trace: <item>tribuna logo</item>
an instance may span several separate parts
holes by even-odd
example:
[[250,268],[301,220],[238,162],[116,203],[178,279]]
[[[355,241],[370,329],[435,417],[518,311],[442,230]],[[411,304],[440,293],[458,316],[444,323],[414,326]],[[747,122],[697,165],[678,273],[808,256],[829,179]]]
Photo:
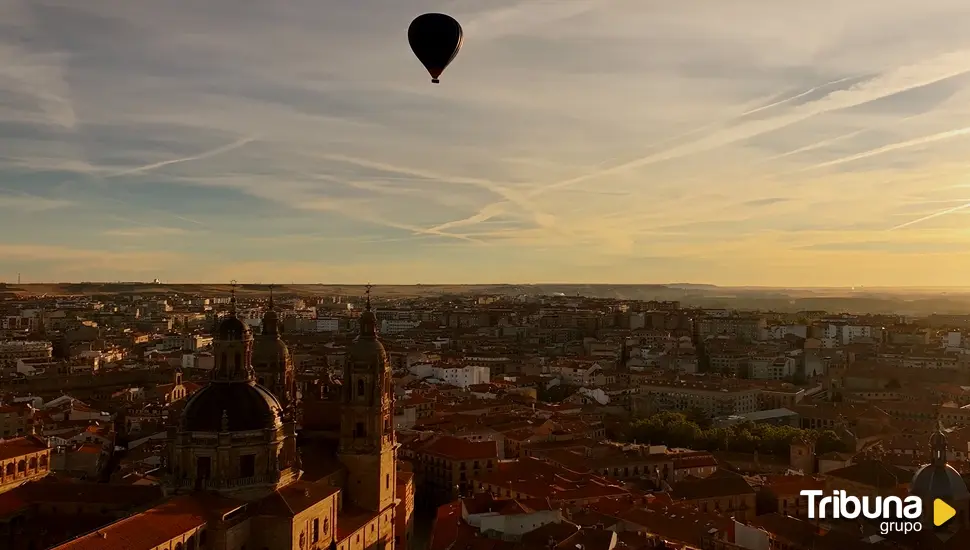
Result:
[[861,517],[880,521],[880,533],[885,534],[892,532],[908,533],[922,530],[921,520],[923,509],[922,499],[916,496],[902,498],[894,496],[887,497],[849,496],[842,490],[833,491],[831,495],[822,497],[825,493],[820,490],[804,490],[799,493],[808,498],[808,519],[857,519]]

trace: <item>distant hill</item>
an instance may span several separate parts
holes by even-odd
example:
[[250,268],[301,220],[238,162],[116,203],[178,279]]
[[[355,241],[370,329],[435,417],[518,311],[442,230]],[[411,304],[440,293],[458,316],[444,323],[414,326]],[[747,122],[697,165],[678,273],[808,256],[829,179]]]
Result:
[[[409,298],[451,295],[548,295],[580,296],[626,300],[678,300],[688,307],[740,309],[786,312],[814,310],[855,313],[895,313],[911,315],[946,314],[970,314],[970,293],[962,289],[812,288],[791,289],[759,287],[722,287],[704,284],[645,284],[641,285],[536,283],[527,285],[513,284],[453,285],[389,285],[375,287],[375,293],[384,298]],[[84,282],[80,283],[19,284],[0,284],[0,298],[8,299],[30,295],[69,296],[151,295],[156,294],[229,295],[230,284],[162,284],[130,282],[110,283]],[[365,284],[296,284],[275,286],[275,293],[306,296],[361,296],[365,291]],[[236,291],[242,298],[268,295],[268,286],[260,284],[240,284]]]

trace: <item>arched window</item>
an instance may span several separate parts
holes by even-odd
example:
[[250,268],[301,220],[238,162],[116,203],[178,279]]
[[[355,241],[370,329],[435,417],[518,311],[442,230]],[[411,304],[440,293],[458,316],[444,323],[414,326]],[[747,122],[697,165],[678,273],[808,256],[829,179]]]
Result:
[[13,475],[15,472],[15,466],[13,462],[7,464],[6,469],[6,475]]
[[354,432],[355,437],[364,437],[366,434],[364,424],[363,422],[357,422],[356,425],[355,430],[355,434]]
[[365,393],[365,384],[363,379],[358,379],[357,384],[357,389],[358,397],[363,397]]
[[26,471],[26,461],[24,460],[20,460],[17,465],[17,471],[22,473]]
[[37,457],[32,457],[29,461],[29,468],[32,469],[37,469],[38,461]]

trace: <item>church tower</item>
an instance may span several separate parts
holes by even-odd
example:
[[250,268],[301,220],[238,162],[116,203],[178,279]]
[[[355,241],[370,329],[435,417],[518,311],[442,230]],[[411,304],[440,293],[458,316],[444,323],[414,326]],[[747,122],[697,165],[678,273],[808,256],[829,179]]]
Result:
[[340,435],[338,457],[348,470],[347,494],[354,504],[372,512],[392,511],[395,504],[396,470],[396,441],[393,424],[392,374],[385,350],[377,335],[377,320],[370,303],[370,288],[368,284],[366,306],[359,320],[359,335],[349,349],[342,382]]
[[288,348],[281,338],[279,317],[274,307],[273,296],[273,285],[270,289],[269,306],[262,319],[262,333],[256,337],[253,346],[253,357],[252,362],[257,382],[271,391],[280,401],[284,408],[294,406],[297,397],[296,392],[295,370]]

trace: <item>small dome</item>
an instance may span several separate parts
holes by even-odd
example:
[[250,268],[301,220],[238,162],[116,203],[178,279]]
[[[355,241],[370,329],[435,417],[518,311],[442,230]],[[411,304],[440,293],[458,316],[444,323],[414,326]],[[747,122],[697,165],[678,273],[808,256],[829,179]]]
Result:
[[965,482],[960,474],[951,466],[947,464],[948,445],[946,436],[941,427],[930,438],[931,455],[929,464],[922,467],[914,476],[910,485],[910,493],[925,499],[933,500],[938,498],[948,502],[970,500],[970,493]]
[[914,476],[910,485],[909,493],[930,500],[938,498],[948,502],[966,500],[970,499],[970,493],[965,482],[960,474],[950,465],[929,464],[922,467]]
[[235,340],[245,340],[251,333],[251,329],[235,315],[230,315],[221,322],[217,330],[217,335],[219,339],[224,341]]
[[253,367],[259,370],[263,367],[273,365],[285,366],[288,361],[290,356],[288,348],[282,340],[274,336],[264,335],[256,338],[253,344],[253,350],[252,361]]
[[[230,382],[212,382],[193,395],[186,404],[182,413],[182,426],[185,431],[218,432],[226,431],[235,432],[278,428],[281,424],[280,413],[282,407],[276,397],[268,390],[252,381],[232,381]],[[228,425],[226,429],[222,428],[224,414]]]
[[348,360],[351,364],[386,365],[387,361],[385,348],[377,336],[377,316],[371,309],[368,301],[368,305],[359,318],[359,334],[348,350]]
[[269,309],[264,314],[262,320],[262,333],[266,335],[275,335],[279,333],[279,318],[277,313],[274,309]]
[[380,340],[363,337],[358,337],[349,347],[347,351],[347,360],[352,364],[365,364],[369,366],[378,365],[388,366],[386,351]]

